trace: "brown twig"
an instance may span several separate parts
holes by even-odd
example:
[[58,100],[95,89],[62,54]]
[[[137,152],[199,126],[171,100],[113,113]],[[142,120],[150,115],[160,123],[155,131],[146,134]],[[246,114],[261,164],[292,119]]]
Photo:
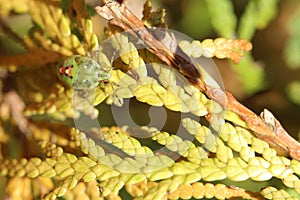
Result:
[[[273,115],[271,117],[270,112],[264,111],[260,117],[240,103],[235,99],[231,93],[222,91],[221,89],[213,87],[205,83],[196,67],[192,63],[187,56],[183,57],[178,56],[178,51],[180,51],[180,55],[185,55],[177,44],[176,39],[166,32],[165,37],[161,40],[156,39],[157,37],[153,31],[144,26],[143,22],[134,15],[124,4],[120,4],[114,1],[112,1],[104,5],[95,7],[97,13],[109,21],[110,24],[117,26],[128,32],[134,36],[142,40],[149,46],[148,50],[154,54],[167,64],[177,70],[186,77],[189,82],[210,98],[222,105],[224,109],[235,113],[244,121],[245,121],[249,129],[252,130],[257,137],[267,142],[274,147],[281,153],[289,154],[294,159],[300,160],[300,144],[287,133]],[[273,125],[270,125],[270,121],[272,121]]]

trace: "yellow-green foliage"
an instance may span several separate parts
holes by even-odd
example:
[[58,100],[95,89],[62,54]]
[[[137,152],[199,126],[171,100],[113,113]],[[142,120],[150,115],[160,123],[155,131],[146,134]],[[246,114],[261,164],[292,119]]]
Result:
[[[96,88],[95,97],[92,105],[114,104],[121,105],[124,99],[134,98],[139,102],[153,106],[163,106],[167,109],[179,113],[191,113],[195,116],[203,118],[214,109],[217,114],[225,114],[226,121],[222,126],[217,135],[207,126],[189,117],[185,117],[179,122],[194,140],[185,139],[171,132],[161,131],[156,127],[141,127],[135,130],[128,126],[119,127],[113,126],[91,129],[97,137],[90,138],[87,133],[76,128],[73,122],[73,116],[78,117],[81,111],[94,116],[102,112],[101,107],[94,107],[90,110],[85,109],[89,106],[79,99],[76,103],[77,111],[72,110],[72,100],[74,93],[78,92],[67,86],[58,78],[57,61],[73,54],[86,55],[93,50],[97,50],[99,41],[92,28],[92,23],[84,1],[80,0],[61,5],[59,1],[49,0],[29,0],[25,1],[11,0],[0,0],[1,25],[6,37],[14,39],[26,48],[26,52],[20,54],[4,52],[0,54],[1,78],[0,84],[3,89],[0,98],[0,142],[2,148],[0,164],[2,195],[14,199],[54,199],[60,197],[67,199],[168,199],[213,198],[222,199],[229,198],[264,199],[298,199],[300,191],[300,162],[278,155],[267,143],[255,137],[248,129],[243,121],[230,112],[226,113],[213,101],[189,84],[179,84],[174,70],[160,66],[158,58],[144,50],[139,50],[121,34],[113,47],[126,53],[121,55],[120,59],[111,64],[101,51],[97,58],[99,62],[104,62],[112,68],[110,81]],[[184,40],[178,43],[189,56],[196,58],[201,56],[231,59],[237,63],[251,44],[243,40],[219,38],[214,40],[194,41],[190,43]],[[21,38],[12,31],[12,25],[3,19],[14,12],[30,16],[34,26]],[[151,13],[151,5],[148,1],[144,8],[144,21],[147,26],[156,25],[164,28],[164,9]],[[158,79],[148,76],[146,63],[151,63]],[[147,137],[146,141],[132,136],[132,131],[139,131]],[[136,69],[138,80],[126,73],[126,69]],[[117,31],[115,26],[105,32],[110,35]],[[157,152],[152,148],[157,145],[165,151]],[[231,30],[224,30],[223,35],[232,36]],[[210,12],[219,12],[212,4]],[[234,26],[236,21],[231,19],[230,26]],[[257,26],[264,26],[257,20]]]

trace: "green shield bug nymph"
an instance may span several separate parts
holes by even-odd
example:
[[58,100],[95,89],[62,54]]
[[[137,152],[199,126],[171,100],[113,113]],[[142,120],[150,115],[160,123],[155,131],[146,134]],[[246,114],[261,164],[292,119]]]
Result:
[[74,55],[69,57],[63,62],[62,66],[59,66],[59,73],[62,80],[69,86],[79,90],[95,88],[100,84],[98,83],[108,82],[110,77],[109,70],[106,69],[99,63],[95,60],[89,57],[78,55]]

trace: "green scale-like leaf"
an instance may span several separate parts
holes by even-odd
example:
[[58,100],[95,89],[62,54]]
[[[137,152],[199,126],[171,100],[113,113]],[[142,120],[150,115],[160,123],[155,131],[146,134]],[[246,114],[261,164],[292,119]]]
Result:
[[[113,98],[111,102],[117,102],[113,100],[116,96],[119,98],[130,98],[134,96],[140,101],[153,106],[164,106],[170,110],[184,112],[191,112],[199,116],[207,115],[207,111],[204,105],[207,101],[204,95],[195,88],[191,86],[173,70],[160,64],[152,63],[146,65],[142,58],[135,47],[131,42],[128,42],[128,38],[123,35],[117,35],[117,37],[113,37],[115,48],[120,49],[120,56],[123,62],[127,64],[129,69],[133,69],[138,76],[137,81],[128,74],[125,74],[118,70],[111,71],[112,77],[111,81],[118,85],[110,92]],[[158,80],[152,77],[147,76],[147,70],[151,66],[158,76]],[[182,87],[178,85],[185,85]]]

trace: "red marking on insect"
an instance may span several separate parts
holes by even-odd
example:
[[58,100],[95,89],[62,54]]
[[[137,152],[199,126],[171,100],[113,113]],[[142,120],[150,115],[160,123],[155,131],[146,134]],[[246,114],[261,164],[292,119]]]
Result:
[[72,72],[73,66],[61,66],[59,70],[60,74],[65,75],[71,78],[74,78],[72,76]]

